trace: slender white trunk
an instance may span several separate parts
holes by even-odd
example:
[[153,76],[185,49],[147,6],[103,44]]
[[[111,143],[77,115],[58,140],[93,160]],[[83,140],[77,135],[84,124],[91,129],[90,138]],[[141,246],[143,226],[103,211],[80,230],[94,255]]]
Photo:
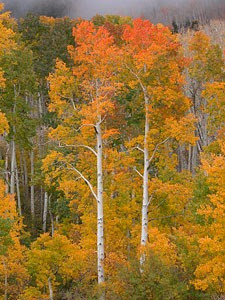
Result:
[[[104,230],[103,209],[103,181],[102,160],[102,146],[103,148],[102,140],[101,125],[97,123],[96,127],[97,141],[97,251],[98,255],[97,259],[98,275],[98,282],[99,284],[104,283],[105,279],[104,272]],[[101,299],[104,299],[104,296],[102,296]]]
[[[32,183],[30,189],[31,194],[30,197],[31,213],[32,220],[34,220],[35,214],[34,196],[34,186]],[[31,180],[33,180],[34,174],[34,154],[33,149],[30,154],[31,171]]]
[[14,137],[11,143],[11,169],[10,186],[10,194],[14,194],[15,192],[15,155],[16,157],[15,152],[15,144]]
[[49,212],[51,224],[52,238],[54,235],[54,230],[55,232],[54,223],[54,219],[51,209],[51,194],[48,198],[49,206]]
[[[144,164],[143,185],[143,197],[142,212],[142,216],[141,237],[141,245],[142,247],[146,246],[146,245],[148,238],[148,215],[149,195],[148,189],[149,185],[149,175],[148,171],[149,165],[149,154],[148,147],[147,142],[148,144],[149,123],[149,100],[147,95],[145,95],[145,127],[144,148]],[[145,256],[144,252],[141,256],[140,261],[140,263],[142,266],[145,260]]]
[[5,274],[4,277],[4,300],[7,300],[8,298],[8,274],[6,264],[7,263],[3,262]]
[[15,166],[16,176],[16,180],[17,196],[17,200],[18,208],[19,216],[22,216],[21,201],[20,192],[19,177],[18,173],[18,169],[16,161],[16,158],[15,160]]
[[47,216],[48,200],[48,194],[46,191],[44,194],[44,203],[43,218],[43,231],[46,232]]
[[8,171],[10,170],[8,170],[9,164],[9,145],[7,145],[7,148],[5,160],[5,180],[6,184],[5,186],[5,190],[6,196],[9,192],[9,175]]
[[53,291],[52,287],[51,280],[52,279],[48,278],[49,293],[49,300],[53,300]]

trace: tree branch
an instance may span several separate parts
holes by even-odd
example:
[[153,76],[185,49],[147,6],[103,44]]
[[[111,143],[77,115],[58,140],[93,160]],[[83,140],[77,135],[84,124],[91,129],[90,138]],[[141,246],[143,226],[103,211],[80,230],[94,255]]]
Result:
[[97,127],[93,124],[83,124],[83,125],[79,127],[76,131],[78,132],[79,131],[84,127],[88,126],[96,128],[94,127]]
[[143,178],[143,176],[136,168],[135,166],[134,168],[133,168],[136,173],[142,178]]
[[73,147],[77,148],[81,147],[89,150],[97,157],[97,154],[95,150],[91,147],[87,145],[69,145],[67,144],[61,145],[61,143],[59,143],[59,147],[62,148],[69,147]]
[[171,215],[167,216],[166,216],[155,218],[150,219],[149,221],[159,220],[164,219],[166,219],[178,216],[184,215],[185,209],[183,212]]
[[158,150],[159,146],[163,144],[169,140],[171,138],[169,137],[167,138],[163,141],[157,144],[150,159],[149,160],[149,164],[150,164],[152,160],[153,160],[157,150]]
[[69,169],[75,171],[85,182],[88,186],[92,194],[97,201],[98,201],[98,198],[95,192],[94,191],[93,187],[89,180],[78,170],[71,164],[70,163],[66,163],[69,164],[71,168]]

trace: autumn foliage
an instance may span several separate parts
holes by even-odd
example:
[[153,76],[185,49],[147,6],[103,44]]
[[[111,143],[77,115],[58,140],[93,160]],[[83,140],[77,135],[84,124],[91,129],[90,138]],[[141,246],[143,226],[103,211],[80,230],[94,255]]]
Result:
[[8,300],[75,299],[223,299],[225,292],[225,188],[225,158],[224,119],[225,115],[224,56],[223,44],[214,44],[214,39],[202,30],[176,34],[162,24],[153,24],[148,20],[114,16],[96,16],[91,21],[49,18],[29,15],[18,22],[12,19],[9,13],[1,13],[0,21],[0,299]]

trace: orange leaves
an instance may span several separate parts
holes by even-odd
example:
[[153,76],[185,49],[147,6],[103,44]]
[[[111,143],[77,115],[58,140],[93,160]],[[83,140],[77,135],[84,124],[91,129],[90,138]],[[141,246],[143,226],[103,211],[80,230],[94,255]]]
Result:
[[74,69],[74,74],[78,76],[78,77],[83,76],[87,78],[97,78],[95,79],[103,78],[109,74],[110,70],[107,65],[109,57],[113,58],[113,54],[116,54],[115,49],[113,45],[113,38],[109,34],[107,30],[103,27],[99,27],[97,30],[92,23],[87,21],[84,21],[75,28],[73,29],[73,33],[77,46],[75,50],[72,46],[68,48],[69,52],[74,60],[74,63],[79,65]]
[[105,132],[102,137],[104,139],[108,139],[108,138],[119,134],[119,131],[116,129],[110,129],[106,131]]
[[73,74],[77,78],[79,85],[79,89],[83,98],[87,101],[87,105],[83,105],[80,114],[85,121],[86,122],[96,123],[100,116],[105,117],[109,114],[112,114],[114,110],[113,98],[120,87],[120,85],[117,81],[113,80],[115,77],[113,61],[114,62],[118,52],[114,44],[113,38],[104,27],[95,28],[94,24],[85,20],[72,30],[77,44],[77,48],[69,47],[68,49],[75,65],[73,69]]
[[154,29],[154,25],[149,22],[148,20],[136,19],[133,23],[133,27],[129,26],[131,25],[126,25],[124,29],[123,38],[126,42],[128,42],[135,47],[145,49],[149,46],[152,41],[152,32]]
[[196,120],[194,116],[190,114],[186,116],[185,116],[179,120],[173,119],[175,118],[170,118],[166,119],[167,128],[168,132],[168,136],[175,138],[178,142],[183,143],[189,143],[193,145],[195,145],[196,141],[199,138],[195,137],[195,124]]

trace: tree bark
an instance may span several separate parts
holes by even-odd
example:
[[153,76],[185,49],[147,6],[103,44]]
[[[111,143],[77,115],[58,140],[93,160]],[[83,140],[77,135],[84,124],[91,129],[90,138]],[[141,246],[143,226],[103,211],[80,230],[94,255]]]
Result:
[[[34,195],[34,186],[32,182],[30,189],[31,194],[30,197],[31,214],[32,220],[34,220],[35,216],[35,212]],[[31,171],[31,181],[33,180],[34,172],[34,154],[33,149],[30,154]]]
[[51,228],[52,238],[54,235],[54,230],[55,232],[54,223],[54,219],[51,209],[51,194],[48,198],[49,208],[49,212],[51,224]]
[[43,231],[46,232],[47,219],[47,215],[48,201],[48,194],[46,191],[44,194],[44,203],[43,218]]
[[[99,122],[96,126],[97,142],[97,251],[98,255],[97,256],[98,278],[98,282],[99,284],[104,283],[105,279],[104,272],[104,258],[105,254],[104,253],[104,230],[103,209],[103,181],[102,160],[102,149],[103,145],[102,142],[102,137],[101,126]],[[100,299],[104,299],[104,295],[103,298]]]
[[11,142],[11,169],[10,186],[10,194],[14,194],[15,192],[15,141],[13,136],[13,140]]
[[6,184],[5,186],[5,190],[6,196],[9,192],[9,175],[8,171],[10,170],[8,170],[9,164],[9,146],[7,143],[7,147],[5,161],[5,180]]
[[[147,142],[149,131],[149,99],[147,95],[145,95],[145,126],[144,147],[144,164],[143,185],[143,194],[142,215],[141,236],[141,246],[145,247],[147,243],[148,235],[148,215],[149,195],[148,189],[149,185],[149,176],[148,172],[149,164],[149,154]],[[146,254],[142,253],[140,259],[140,265],[142,266],[145,260],[145,255]]]
[[6,264],[7,263],[3,262],[5,272],[4,281],[4,300],[7,300],[8,298],[8,277]]
[[51,280],[52,279],[48,278],[49,293],[49,298],[50,300],[54,300],[53,297],[53,291],[52,287]]
[[21,202],[20,189],[19,180],[18,169],[16,159],[15,160],[15,166],[16,176],[16,180],[17,196],[17,200],[18,208],[19,216],[22,216]]

